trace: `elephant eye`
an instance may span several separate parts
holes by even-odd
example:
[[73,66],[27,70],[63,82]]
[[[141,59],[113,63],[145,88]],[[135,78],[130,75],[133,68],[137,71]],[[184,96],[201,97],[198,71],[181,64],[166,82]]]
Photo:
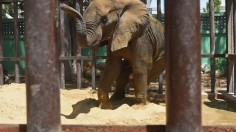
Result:
[[104,25],[108,20],[107,16],[103,16],[101,17],[101,21]]

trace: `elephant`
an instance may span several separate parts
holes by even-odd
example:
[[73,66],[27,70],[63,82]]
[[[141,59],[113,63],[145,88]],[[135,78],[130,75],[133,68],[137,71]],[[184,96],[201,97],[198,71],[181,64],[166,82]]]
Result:
[[[165,55],[164,28],[162,23],[149,15],[145,4],[138,0],[93,0],[89,5],[82,16],[79,11],[76,10],[63,4],[61,6],[62,9],[70,15],[75,18],[77,26],[77,43],[82,47],[90,47],[95,49],[107,43],[107,52],[106,65],[98,86],[98,93],[99,107],[103,109],[113,109],[111,100],[117,100],[125,97],[125,87],[129,82],[129,78],[131,74],[135,93],[135,100],[138,105],[146,105],[146,101],[148,84],[164,71],[166,62]],[[109,99],[109,92],[113,82],[116,82],[116,87],[113,95]]]

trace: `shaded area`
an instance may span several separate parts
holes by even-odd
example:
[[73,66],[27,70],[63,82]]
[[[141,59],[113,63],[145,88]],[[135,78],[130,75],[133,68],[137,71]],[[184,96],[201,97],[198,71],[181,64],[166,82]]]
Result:
[[63,116],[68,119],[73,119],[77,117],[80,113],[89,113],[91,108],[99,106],[98,105],[98,101],[94,99],[90,98],[86,99],[76,102],[78,103],[72,105],[73,110],[71,114],[67,115],[61,114]]
[[216,109],[228,111],[232,112],[236,112],[236,109],[225,101],[224,100],[210,99],[208,100],[210,101],[204,101],[203,103],[207,106],[211,108],[215,108]]

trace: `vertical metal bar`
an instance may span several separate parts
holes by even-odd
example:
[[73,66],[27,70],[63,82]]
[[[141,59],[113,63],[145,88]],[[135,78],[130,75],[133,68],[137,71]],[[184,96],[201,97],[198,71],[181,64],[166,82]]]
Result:
[[[3,32],[2,25],[2,5],[0,2],[0,56],[2,59],[3,55],[3,35],[2,30]],[[4,83],[4,77],[3,68],[2,61],[0,61],[0,85],[3,85]]]
[[159,84],[159,94],[163,94],[163,73],[159,75],[159,80],[158,78]]
[[56,29],[59,28],[58,11],[57,13],[58,5],[57,0],[24,0],[25,16],[25,33],[26,55],[26,75],[27,79],[26,83],[27,93],[27,132],[57,132],[61,130],[60,117],[60,97],[59,93],[60,89],[60,82],[59,63],[58,56],[59,58],[57,39],[58,35]]
[[[233,0],[226,0],[226,9],[227,29],[226,28],[227,32],[226,31],[227,35],[226,37],[227,45],[227,50],[228,54],[234,54],[235,50],[234,52],[234,42],[233,35],[234,37],[233,30]],[[227,58],[228,69],[227,86],[227,92],[229,93],[233,93],[233,89],[235,86],[234,82],[235,78],[235,68],[234,64],[233,59],[229,58]]]
[[212,55],[210,59],[211,61],[211,93],[215,93],[215,69],[216,71],[215,66],[215,56],[214,58],[215,50],[215,27],[214,12],[214,0],[209,0],[209,10],[210,26],[210,49],[211,55]]
[[[64,24],[65,26],[64,21],[64,15],[65,15],[61,8],[59,8],[60,14],[60,39],[61,51],[60,56],[63,57],[65,56],[65,40],[64,42],[65,38],[65,34],[64,36],[65,29]],[[65,65],[64,61],[65,62],[64,60],[60,60],[60,88],[65,89]]]
[[80,13],[83,14],[83,6],[84,8],[83,0],[76,0],[77,2],[80,6]]
[[[236,48],[235,50],[236,46],[236,0],[234,0],[233,3],[233,24],[234,30],[233,28],[234,40],[234,44],[233,42],[234,46],[233,45],[234,48],[234,53],[233,53],[235,56],[236,52]],[[232,87],[232,91],[234,94],[235,96],[236,94],[236,89],[235,86],[236,88],[235,82],[236,84],[235,79],[236,72],[235,74],[236,71],[234,71],[234,77],[233,84],[234,82],[234,87]],[[235,66],[235,59],[236,59],[234,55],[232,61],[233,66]]]
[[[157,0],[157,19],[161,21],[161,15],[162,17],[161,10],[161,0]],[[163,94],[163,73],[159,75],[159,80],[158,78],[159,84],[159,94]]]
[[191,0],[166,0],[166,6],[165,10],[166,20],[165,33],[166,31],[167,57],[167,110],[167,128],[166,128],[168,132],[184,132],[200,132],[202,123],[201,122],[201,71],[200,66],[201,62],[200,43],[200,0],[189,1]]
[[[82,61],[81,60],[77,60],[76,67],[77,65],[77,88],[80,88],[78,89],[82,88],[82,68],[81,63]],[[75,3],[75,9],[81,11],[80,8],[80,7],[84,7],[80,4],[81,2],[81,0],[76,0]],[[82,56],[81,49],[78,45],[77,43],[77,56],[80,57]],[[76,38],[76,35],[73,36]]]
[[[15,0],[13,6],[14,4],[14,48],[15,58],[18,58],[19,54],[18,52],[19,48],[19,33],[18,29],[19,31],[18,24],[18,5],[17,0]],[[20,77],[19,73],[20,75],[19,71],[20,73],[19,68],[19,61],[15,61],[15,81],[16,83],[20,83]]]
[[92,50],[92,65],[91,63],[92,67],[92,74],[91,72],[92,76],[92,89],[96,89],[96,59],[95,52],[96,51]]
[[157,0],[157,19],[161,21],[161,0]]

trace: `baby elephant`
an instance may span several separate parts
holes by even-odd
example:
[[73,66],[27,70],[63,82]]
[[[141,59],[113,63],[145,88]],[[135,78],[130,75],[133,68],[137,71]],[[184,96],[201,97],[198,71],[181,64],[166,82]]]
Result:
[[70,15],[76,18],[77,28],[77,43],[82,47],[90,47],[94,48],[102,46],[101,42],[107,41],[107,52],[106,65],[98,87],[98,98],[100,103],[100,107],[104,109],[111,109],[112,105],[108,93],[113,82],[116,81],[116,89],[111,98],[112,100],[124,98],[125,96],[125,87],[129,81],[129,77],[132,72],[133,83],[135,91],[136,102],[139,104],[146,104],[147,88],[149,83],[155,79],[165,68],[165,56],[164,33],[164,28],[162,23],[149,16],[146,6],[138,0],[93,0],[84,12],[83,16],[77,11],[65,5],[61,5],[61,8]]

